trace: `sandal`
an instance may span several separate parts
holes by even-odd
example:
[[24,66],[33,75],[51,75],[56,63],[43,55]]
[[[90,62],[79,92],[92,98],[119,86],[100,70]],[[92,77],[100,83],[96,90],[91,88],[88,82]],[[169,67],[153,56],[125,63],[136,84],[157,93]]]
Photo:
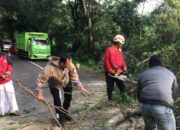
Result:
[[10,113],[10,116],[20,116],[20,112],[18,111],[13,112],[15,113]]

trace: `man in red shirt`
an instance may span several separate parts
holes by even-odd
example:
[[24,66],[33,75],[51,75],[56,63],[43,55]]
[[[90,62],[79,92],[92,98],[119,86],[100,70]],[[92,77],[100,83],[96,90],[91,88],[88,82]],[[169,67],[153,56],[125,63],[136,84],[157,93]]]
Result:
[[115,82],[117,86],[120,91],[120,92],[124,93],[125,91],[125,86],[123,81],[117,79],[110,76],[111,75],[116,76],[114,75],[118,75],[122,73],[126,73],[127,71],[127,67],[124,60],[122,52],[122,46],[124,43],[124,37],[121,35],[116,35],[113,40],[113,44],[112,46],[107,48],[105,52],[104,59],[105,79],[106,77],[107,90],[108,100],[112,100],[112,93],[114,89],[114,82]]

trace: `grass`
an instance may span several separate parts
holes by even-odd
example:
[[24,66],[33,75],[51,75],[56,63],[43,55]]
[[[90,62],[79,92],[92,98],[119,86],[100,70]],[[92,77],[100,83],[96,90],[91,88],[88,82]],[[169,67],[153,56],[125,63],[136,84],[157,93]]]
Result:
[[120,109],[133,108],[137,107],[138,103],[136,99],[133,97],[125,93],[126,94],[119,94],[119,92],[118,91],[114,91],[113,94],[112,99],[114,100],[111,102],[107,102],[109,101],[102,99],[104,100],[99,101],[95,106],[91,108],[92,112],[94,110],[106,110],[110,108],[115,107]]
[[113,97],[112,98],[117,104],[116,105],[117,107],[122,109],[131,108],[137,107],[138,103],[138,102],[135,97],[132,96],[127,94],[128,93],[120,94],[119,91],[114,91],[113,93]]
[[[135,108],[136,108],[138,104],[137,100],[133,97],[125,93],[126,94],[122,94],[124,95],[118,93],[120,92],[115,90],[113,93],[112,99],[114,100],[112,102],[108,102],[108,101],[103,99],[96,104],[96,105],[89,110],[94,111],[102,111],[100,112],[104,111],[104,112],[114,108],[117,109],[117,108],[120,109]],[[102,128],[104,127],[107,122],[107,119],[105,118],[101,118],[98,122],[98,126]]]
[[107,121],[108,120],[102,119],[98,122],[99,127],[103,128],[105,125]]
[[110,107],[107,101],[103,100],[100,101],[94,106],[89,110],[93,111],[100,110],[105,110],[109,108],[110,108]]

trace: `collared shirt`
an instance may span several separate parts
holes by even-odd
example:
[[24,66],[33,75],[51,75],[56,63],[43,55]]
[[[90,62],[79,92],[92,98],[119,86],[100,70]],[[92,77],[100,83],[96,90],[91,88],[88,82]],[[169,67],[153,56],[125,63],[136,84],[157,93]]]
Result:
[[115,47],[116,46],[110,46],[112,47],[108,47],[105,52],[104,59],[104,68],[106,72],[111,72],[112,69],[115,73],[121,72],[123,70],[121,69],[127,70],[127,67],[124,60],[122,50]]
[[69,82],[76,84],[81,84],[77,71],[73,63],[71,63],[70,67],[67,68],[63,70],[60,68],[58,64],[59,60],[51,60],[47,66],[46,64],[46,66],[43,70],[39,75],[37,79],[37,84],[39,87],[43,87],[47,82],[54,87],[66,87]]

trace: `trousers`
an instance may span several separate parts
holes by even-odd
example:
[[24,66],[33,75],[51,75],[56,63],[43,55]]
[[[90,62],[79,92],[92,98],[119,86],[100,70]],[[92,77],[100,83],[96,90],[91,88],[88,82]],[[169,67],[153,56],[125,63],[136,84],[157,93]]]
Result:
[[143,119],[145,123],[145,129],[143,130],[176,130],[176,123],[173,111],[171,108],[161,105],[142,104],[141,106],[142,116],[143,114]]
[[120,92],[123,93],[125,92],[125,85],[123,81],[117,79],[110,76],[109,76],[107,72],[105,72],[106,83],[107,85],[107,90],[108,100],[112,100],[112,93],[114,89],[114,84],[115,82]]
[[13,113],[17,111],[18,111],[18,107],[16,99],[15,92],[14,88],[13,83],[14,82],[10,81],[4,84],[0,84],[0,115],[2,115],[2,116],[6,114]]
[[[58,88],[51,86],[50,87],[50,91],[53,97],[54,101],[54,105],[58,107],[62,107],[66,110],[69,110],[67,109],[71,106],[70,105],[72,98],[72,86],[70,83],[65,87],[67,88],[63,88],[64,92],[64,102],[62,103],[60,96],[60,90]],[[60,116],[64,114],[63,113],[62,111],[64,110],[60,110],[56,108],[55,107],[56,114],[57,112]]]

